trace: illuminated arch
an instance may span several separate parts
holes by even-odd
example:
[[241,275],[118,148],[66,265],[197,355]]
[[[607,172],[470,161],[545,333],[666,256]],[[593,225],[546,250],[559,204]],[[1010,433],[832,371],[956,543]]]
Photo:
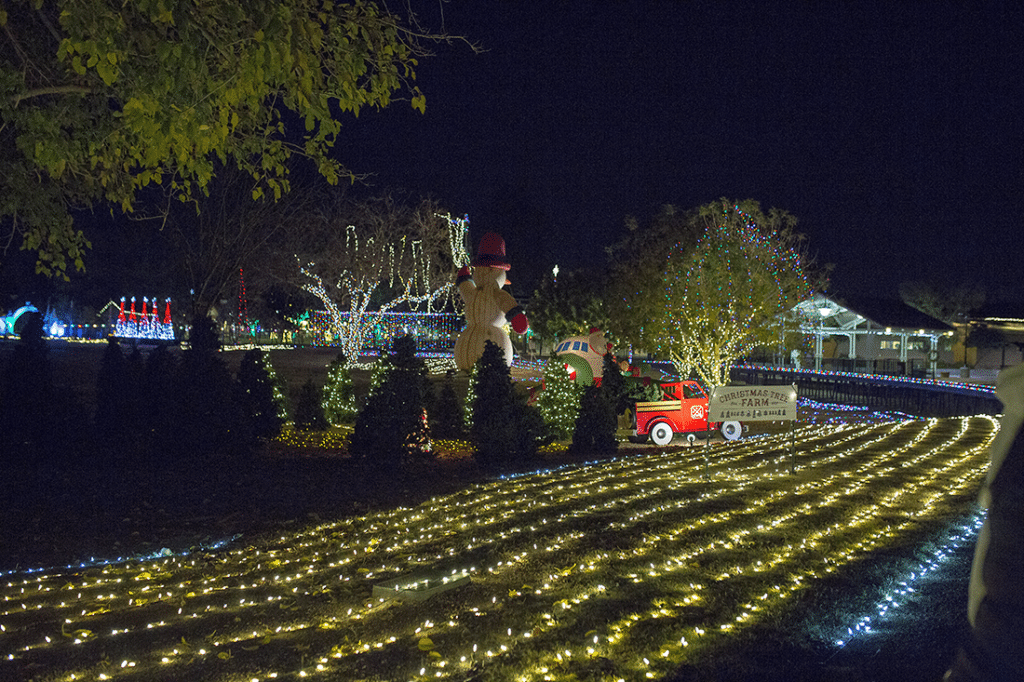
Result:
[[17,321],[23,314],[31,312],[39,313],[39,310],[30,304],[26,303],[25,305],[19,308],[14,312],[0,318],[0,334],[6,335],[11,334],[15,334],[15,326]]

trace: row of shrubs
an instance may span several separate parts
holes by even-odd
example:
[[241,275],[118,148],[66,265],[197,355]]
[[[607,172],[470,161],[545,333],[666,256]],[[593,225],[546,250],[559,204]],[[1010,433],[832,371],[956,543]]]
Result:
[[536,457],[538,448],[547,442],[572,438],[573,448],[587,453],[614,451],[616,416],[622,409],[623,390],[614,380],[620,373],[606,371],[605,387],[584,389],[574,384],[560,363],[552,363],[545,375],[545,388],[535,406],[528,404],[528,393],[515,384],[499,348],[489,343],[472,376],[467,401],[459,399],[450,373],[436,393],[411,336],[395,339],[391,354],[381,359],[374,370],[368,394],[358,400],[343,356],[331,364],[323,387],[308,382],[300,389],[294,406],[287,405],[286,392],[262,350],[247,351],[234,378],[217,350],[219,345],[213,323],[204,317],[193,322],[189,347],[177,357],[161,346],[144,357],[136,347],[126,354],[115,340],[109,340],[98,375],[93,414],[56,392],[40,319],[29,319],[5,369],[0,394],[0,438],[5,452],[26,459],[44,459],[69,448],[91,450],[121,464],[185,463],[206,460],[212,455],[237,456],[250,454],[280,433],[289,416],[298,429],[314,430],[342,424],[354,425],[349,453],[357,464],[386,473],[432,457],[432,440],[469,439],[478,463],[489,468],[520,465]]

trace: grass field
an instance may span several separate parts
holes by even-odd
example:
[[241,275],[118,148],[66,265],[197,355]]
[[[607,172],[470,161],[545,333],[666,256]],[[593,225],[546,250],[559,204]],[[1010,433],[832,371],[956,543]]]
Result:
[[[820,667],[821,651],[875,608],[881,595],[900,594],[883,566],[906,566],[920,560],[920,548],[970,512],[998,424],[990,417],[812,425],[798,428],[795,474],[788,433],[698,448],[646,449],[586,466],[572,465],[475,484],[419,503],[320,522],[220,550],[6,576],[0,592],[0,662],[15,680],[405,680],[882,679],[866,671]],[[446,578],[456,585],[426,600],[417,597]],[[396,600],[380,589],[397,584],[407,594]],[[738,652],[757,652],[758,664],[744,663]],[[951,658],[951,649],[933,656]]]

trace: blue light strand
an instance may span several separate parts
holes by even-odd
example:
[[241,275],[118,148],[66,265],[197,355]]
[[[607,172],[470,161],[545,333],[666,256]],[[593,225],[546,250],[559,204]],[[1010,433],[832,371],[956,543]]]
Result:
[[225,547],[242,536],[240,533],[233,536],[209,543],[201,544],[185,550],[174,552],[166,547],[148,554],[136,554],[109,559],[99,559],[92,557],[87,560],[62,566],[40,567],[18,569],[0,570],[0,576],[9,576],[21,573],[29,574],[54,572],[61,570],[77,570],[100,566],[114,565],[127,562],[142,562],[170,557],[184,557],[194,553],[214,551]]
[[[974,541],[984,522],[985,516],[982,511],[977,511],[965,520],[961,519],[955,520],[941,532],[938,539],[933,542],[940,545],[931,551],[926,559],[897,583],[900,588],[886,592],[875,606],[873,615],[864,615],[852,625],[845,628],[845,636],[840,635],[832,640],[832,644],[840,650],[859,636],[873,633],[872,627],[892,616],[895,610],[913,600],[919,585],[927,578],[934,578],[937,572],[941,571],[952,556],[954,551],[966,543]],[[966,602],[962,605],[966,612]]]

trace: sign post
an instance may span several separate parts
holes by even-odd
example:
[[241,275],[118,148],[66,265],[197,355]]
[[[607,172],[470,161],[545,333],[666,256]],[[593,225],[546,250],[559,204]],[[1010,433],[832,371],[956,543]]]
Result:
[[797,387],[795,383],[790,385],[746,386],[721,386],[713,388],[709,399],[708,422],[720,422],[733,420],[746,422],[767,421],[789,421],[791,425],[791,473],[795,472],[795,430],[794,423],[797,417]]

